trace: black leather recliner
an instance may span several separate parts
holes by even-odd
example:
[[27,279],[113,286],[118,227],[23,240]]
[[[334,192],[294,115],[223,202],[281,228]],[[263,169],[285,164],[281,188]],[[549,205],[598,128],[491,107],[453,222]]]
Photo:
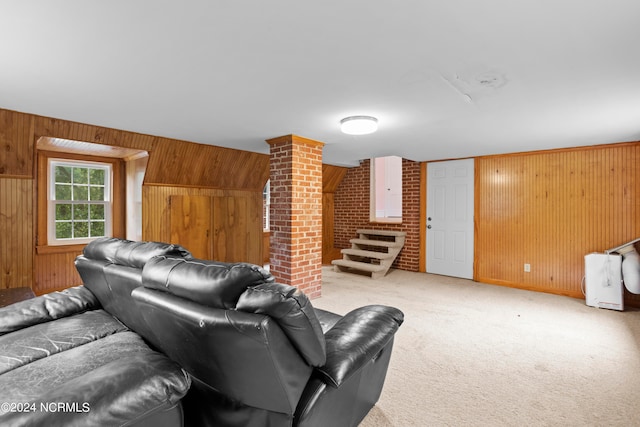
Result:
[[[295,287],[275,283],[273,277],[261,267],[244,263],[225,263],[193,259],[187,254],[180,253],[148,257],[143,255],[142,273],[111,263],[108,254],[118,242],[112,239],[91,243],[75,263],[85,284],[108,310],[157,349],[179,364],[191,377],[191,388],[182,401],[186,426],[355,426],[364,418],[380,396],[391,354],[394,335],[403,321],[403,313],[395,308],[380,305],[361,307],[343,316],[313,308],[306,296]],[[130,311],[132,298],[137,309]],[[127,304],[120,304],[119,299],[129,299]]]
[[102,426],[175,427],[183,425],[183,408],[181,400],[190,388],[192,378],[178,364],[159,352],[152,350],[139,334],[133,332],[118,319],[132,325],[142,322],[142,318],[136,317],[137,307],[130,295],[132,289],[141,286],[142,267],[149,259],[161,254],[191,257],[184,249],[173,245],[122,241],[118,239],[102,239],[85,249],[86,256],[78,260],[89,287],[81,286],[47,294],[0,308],[0,404],[0,426],[65,426]]

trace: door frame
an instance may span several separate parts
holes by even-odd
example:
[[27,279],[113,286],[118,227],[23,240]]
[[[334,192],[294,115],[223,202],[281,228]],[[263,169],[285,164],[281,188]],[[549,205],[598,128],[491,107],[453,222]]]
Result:
[[[427,272],[427,208],[428,196],[427,192],[428,170],[428,164],[440,161],[434,161],[432,162],[426,161],[421,163],[420,168],[420,198],[421,200],[419,212],[419,236],[420,240],[419,261],[419,272]],[[476,223],[478,201],[477,184],[477,168],[476,166],[477,160],[474,156],[469,158],[445,160],[447,161],[466,160],[473,160],[473,182],[471,187],[473,192],[472,220],[473,230],[472,267],[472,280],[476,279],[477,264],[476,249],[476,240],[477,236]]]

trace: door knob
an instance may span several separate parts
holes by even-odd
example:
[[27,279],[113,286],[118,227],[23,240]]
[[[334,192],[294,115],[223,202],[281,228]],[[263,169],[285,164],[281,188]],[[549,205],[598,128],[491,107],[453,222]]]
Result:
[[427,220],[430,221],[433,219],[430,217],[428,217]]
[[431,225],[429,225],[428,224],[427,229],[431,229]]

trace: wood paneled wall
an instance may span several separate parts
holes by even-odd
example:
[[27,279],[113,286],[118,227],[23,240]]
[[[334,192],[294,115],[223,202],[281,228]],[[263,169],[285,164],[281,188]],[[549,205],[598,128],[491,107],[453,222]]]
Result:
[[263,154],[173,140],[159,138],[150,157],[145,178],[145,184],[154,184],[178,186],[223,189],[233,189],[255,191],[262,191],[269,177],[269,156]]
[[81,285],[82,281],[74,265],[75,258],[82,253],[82,250],[77,248],[77,245],[74,245],[66,251],[38,253],[36,256],[35,269],[35,279],[33,289],[36,294],[43,294],[73,286]]
[[23,177],[32,178],[33,174],[34,144],[33,136],[34,132],[35,119],[33,116],[0,109],[0,176],[5,177]]
[[[194,256],[230,262],[242,261],[258,264],[263,262],[262,241],[262,192],[167,186],[148,185],[143,188],[143,240],[168,242],[182,245],[189,249],[194,247]],[[206,215],[208,218],[193,218],[190,224],[186,224],[184,232],[180,232],[179,227],[172,225],[171,212],[181,208],[183,213],[190,208],[172,206],[171,203],[181,200],[196,201],[187,205],[196,207],[195,215]],[[202,237],[206,235],[208,242],[203,242]]]
[[323,179],[322,208],[323,212],[322,255],[322,264],[329,264],[334,259],[342,258],[339,248],[335,248],[334,235],[335,209],[335,193],[347,172],[348,168],[329,165],[324,164],[322,169]]
[[[248,210],[243,215],[260,218],[256,223],[256,233],[262,233],[262,190],[269,173],[269,156],[114,129],[0,109],[0,233],[0,288],[30,286],[39,294],[81,284],[72,261],[79,252],[77,245],[65,251],[58,248],[51,250],[41,247],[36,251],[38,233],[36,217],[39,188],[37,181],[36,154],[36,141],[42,136],[95,143],[146,151],[150,153],[144,188],[148,202],[152,199],[153,207],[143,205],[143,239],[168,241],[162,220],[169,199],[159,202],[157,192],[168,198],[171,194],[196,193],[243,199],[238,203],[231,203],[234,209],[241,207]],[[230,254],[237,249],[220,248],[224,239],[219,239],[214,243],[220,253]],[[244,203],[248,197],[255,202]],[[256,262],[261,262],[262,252]]]
[[46,136],[85,142],[96,143],[139,150],[152,151],[157,144],[159,140],[166,140],[164,138],[127,131],[108,128],[58,119],[33,115],[28,115],[34,118],[34,143],[40,136]]
[[323,193],[335,193],[347,172],[349,168],[323,164],[322,172],[323,176]]
[[[480,281],[581,297],[584,255],[593,251],[601,251],[640,236],[640,143],[627,143],[567,150],[481,157],[476,161],[476,243],[475,278]],[[150,156],[143,194],[143,239],[170,240],[167,211],[171,195],[202,195],[210,197],[237,197],[248,200],[246,216],[253,217],[262,234],[262,189],[268,177],[269,156],[203,145],[0,109],[0,276],[0,288],[31,286],[38,294],[80,283],[72,263],[78,251],[36,253],[37,228],[36,221],[38,191],[35,143],[41,135],[149,151]],[[348,169],[325,166],[323,170],[323,187],[327,209],[332,205],[330,198]],[[640,298],[627,295],[627,301],[640,306]],[[264,254],[255,252],[249,256],[261,262]],[[530,274],[523,271],[524,262],[532,265]],[[329,230],[324,230],[323,235],[335,235]]]
[[34,169],[33,130],[35,119],[31,116],[12,112],[0,109],[0,248],[0,288],[31,286],[34,282],[34,257],[35,235],[33,218],[34,214],[34,202],[33,173]]
[[33,203],[34,197],[32,180],[21,178],[8,178],[0,177],[0,289],[11,287],[31,286],[34,282],[34,222],[27,219],[33,218]]
[[[582,298],[581,283],[584,273],[584,256],[592,251],[600,252],[640,236],[640,142],[499,156],[476,158],[476,241],[475,278],[479,281],[578,297]],[[636,296],[626,295],[629,301],[640,301]],[[531,272],[524,272],[524,263],[530,264]]]

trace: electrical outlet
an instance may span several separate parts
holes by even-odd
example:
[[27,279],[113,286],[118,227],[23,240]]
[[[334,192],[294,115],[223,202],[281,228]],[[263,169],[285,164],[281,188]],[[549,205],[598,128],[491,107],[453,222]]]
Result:
[[531,272],[531,268],[530,264],[526,263],[524,265],[524,272]]

